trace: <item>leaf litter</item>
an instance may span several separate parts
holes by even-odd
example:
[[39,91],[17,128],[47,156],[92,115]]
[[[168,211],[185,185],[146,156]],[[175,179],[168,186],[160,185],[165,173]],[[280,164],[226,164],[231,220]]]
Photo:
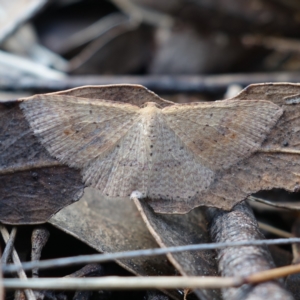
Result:
[[[262,87],[262,85],[251,86],[248,90],[244,90],[241,94],[236,97],[235,100],[243,100],[244,98],[249,100],[254,99],[260,100],[261,99],[265,99],[270,100],[281,106],[284,110],[284,114],[282,115],[280,120],[277,124],[281,122],[287,126],[284,128],[290,129],[291,125],[288,121],[286,125],[285,123],[287,117],[292,118],[293,122],[298,122],[297,111],[296,107],[298,103],[294,100],[289,105],[290,99],[287,104],[286,99],[281,99],[278,95],[278,90],[282,90],[285,97],[290,97],[299,93],[299,85],[288,84],[274,85],[267,85],[267,84]],[[276,125],[272,128],[274,129],[270,128],[270,132],[268,136],[262,146],[267,146],[265,151],[261,153],[258,151],[248,158],[244,159],[241,164],[242,168],[239,167],[239,163],[236,171],[249,175],[253,163],[258,155],[264,155],[268,156],[268,160],[272,158],[274,160],[280,158],[281,162],[281,166],[283,166],[286,171],[292,164],[296,168],[298,163],[295,159],[298,153],[289,153],[290,145],[292,145],[288,142],[292,139],[294,145],[298,144],[296,142],[297,137],[295,129],[289,132],[289,141],[287,141],[281,142],[283,136],[281,133],[281,140],[279,137],[277,140],[277,144],[273,142],[269,142],[269,136],[275,135],[282,132],[283,128],[277,128],[280,126]],[[283,176],[279,176],[279,178],[277,181],[277,187],[279,186],[285,188],[289,190],[295,190],[295,182],[294,178],[296,174],[288,174],[293,179],[292,182],[288,182],[288,180],[283,180]],[[225,170],[221,175],[221,177],[219,173],[219,179],[224,180],[224,177],[228,181],[228,170]],[[267,176],[271,176],[272,172],[267,168],[263,169],[267,172]],[[257,184],[253,184],[251,188],[256,189],[262,185]],[[78,89],[74,89],[72,93],[81,93]],[[269,182],[268,188],[272,188],[272,183]],[[251,89],[255,91],[254,95],[250,93]],[[269,151],[270,147],[268,148],[269,144],[274,151]],[[265,178],[262,183],[266,184],[267,180]],[[74,205],[73,205],[65,209],[72,209]],[[72,172],[80,173],[71,168]],[[88,94],[86,90],[81,94]],[[287,151],[280,151],[286,147]],[[51,158],[57,165],[57,161],[52,158]],[[9,107],[10,105],[5,104],[4,107]],[[93,98],[97,98],[96,92]],[[274,168],[278,171],[272,163],[273,170]],[[257,168],[257,164],[254,163],[255,168]],[[28,223],[32,222],[31,220],[27,220]],[[274,87],[275,92],[271,89]],[[298,150],[296,147],[292,149]],[[19,220],[12,222],[20,222]],[[274,173],[273,177],[277,175]],[[261,93],[259,98],[258,94]],[[44,151],[43,147],[40,148]],[[245,187],[241,184],[242,188]],[[282,160],[284,156],[285,160]],[[252,184],[248,181],[247,183]],[[282,181],[280,184],[280,179]],[[169,104],[165,106],[169,106]],[[245,180],[244,183],[245,186]]]
[[62,208],[80,199],[83,193],[84,187],[80,173],[76,170],[63,165],[49,155],[33,134],[16,101],[0,103],[0,178],[0,219],[2,223],[15,224],[30,224],[43,223]]
[[[140,249],[157,248],[157,244],[147,229],[133,202],[128,199],[109,198],[103,196],[96,190],[91,188],[87,188],[82,199],[73,205],[68,206],[51,218],[48,222],[56,227],[80,240],[100,252],[107,253]],[[136,275],[143,276],[157,276],[164,275],[169,276],[176,275],[176,271],[168,262],[166,256],[158,256],[156,257],[143,257],[131,259],[124,259],[117,261],[124,268]],[[167,293],[176,299],[180,299],[180,294],[175,291],[168,291]]]
[[[85,184],[99,189],[104,195],[114,197],[126,197],[136,190],[141,193],[142,198],[149,198],[148,202],[157,213],[185,213],[197,206],[212,206],[228,210],[251,194],[260,190],[274,188],[273,183],[268,177],[271,169],[273,174],[278,172],[277,161],[279,156],[288,158],[300,152],[281,145],[263,146],[270,132],[279,119],[284,120],[282,108],[269,101],[263,100],[240,101],[236,99],[203,103],[176,104],[162,99],[142,86],[134,85],[114,85],[116,86],[84,87],[62,92],[40,95],[22,99],[20,105],[35,134],[51,155],[69,166],[80,169]],[[291,179],[293,187],[287,186],[281,181],[275,182],[275,187],[282,187],[294,190],[298,183],[297,173]],[[255,178],[249,182],[249,175]]]

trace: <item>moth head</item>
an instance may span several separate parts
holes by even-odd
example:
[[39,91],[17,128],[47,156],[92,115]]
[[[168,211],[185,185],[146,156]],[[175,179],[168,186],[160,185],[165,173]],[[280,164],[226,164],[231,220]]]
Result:
[[152,107],[156,107],[161,109],[162,108],[158,103],[154,102],[148,102],[144,103],[141,107],[141,108]]

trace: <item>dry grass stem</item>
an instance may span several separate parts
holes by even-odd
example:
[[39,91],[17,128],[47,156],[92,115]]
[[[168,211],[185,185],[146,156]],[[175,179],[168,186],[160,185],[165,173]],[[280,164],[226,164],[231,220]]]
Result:
[[176,75],[172,76],[164,75],[153,75],[135,76],[121,75],[117,76],[101,75],[71,76],[67,78],[54,79],[34,78],[25,78],[21,77],[17,80],[4,79],[1,81],[0,86],[3,90],[7,89],[22,90],[26,91],[34,89],[48,90],[51,91],[63,90],[80,86],[89,85],[97,85],[120,84],[125,82],[129,84],[141,84],[152,90],[164,92],[170,92],[174,93],[183,92],[195,93],[211,91],[213,86],[215,91],[222,89],[226,89],[230,84],[235,83],[244,86],[257,82],[300,82],[300,77],[299,73],[285,72],[275,72],[273,73],[230,74],[216,75]]
[[262,222],[258,222],[259,228],[268,232],[276,235],[280,237],[286,238],[290,238],[294,236],[294,235],[290,233],[283,230],[277,228],[268,224],[266,224]]
[[[27,281],[27,277],[23,269],[22,270],[21,262],[18,255],[16,251],[13,246],[12,251],[12,259],[14,263],[18,269],[18,275],[20,279],[19,281],[21,282],[25,282]],[[0,226],[0,230],[3,238],[6,244],[9,240],[9,234],[5,226]],[[30,289],[25,289],[24,292],[26,296],[27,300],[36,300],[35,296],[32,290]]]
[[6,264],[11,253],[12,252],[15,239],[17,231],[17,228],[15,227],[13,227],[11,233],[10,233],[8,241],[7,240],[6,245],[3,253],[1,258],[1,262],[2,264]]
[[[74,257],[54,259],[32,262],[26,262],[22,264],[23,270],[30,270],[33,268],[37,268],[41,269],[61,267],[76,265],[80,264],[97,263],[112,261],[119,259],[148,256],[164,255],[168,253],[174,253],[184,251],[209,250],[212,249],[223,249],[229,247],[256,246],[300,243],[300,238],[290,238],[286,239],[255,240],[244,241],[219,243],[197,244],[164,248],[150,249],[119,252],[113,253],[89,255],[83,255]],[[3,272],[15,272],[20,270],[20,266],[10,265],[2,265]]]
[[300,272],[300,264],[272,269],[271,270],[263,271],[244,277],[215,277],[211,276],[203,277],[197,277],[193,276],[189,277],[152,276],[146,277],[123,277],[113,276],[97,278],[60,278],[58,281],[57,278],[39,278],[27,279],[26,281],[17,279],[4,279],[3,284],[4,288],[11,289],[32,289],[39,290],[43,289],[58,290],[89,290],[112,289],[157,289],[165,289],[188,288],[192,289],[199,288],[219,288],[238,287],[246,283],[255,284],[264,282]]
[[281,277],[285,277],[292,274],[300,273],[300,264],[296,264],[294,265],[286,266],[269,270],[268,270],[253,274],[247,277],[246,281],[249,283],[255,284],[253,283],[263,282],[276,279]]
[[289,202],[282,202],[278,203],[278,202],[275,203],[271,201],[269,201],[265,199],[260,198],[252,196],[250,196],[246,199],[253,201],[251,202],[257,202],[280,209],[293,210],[295,210],[299,211],[300,209],[300,202],[296,203],[298,202],[293,203]]
[[243,278],[237,278],[203,277],[168,277],[164,276],[152,277],[125,277],[109,276],[111,277],[91,278],[59,278],[61,279],[51,278],[29,279],[25,282],[17,279],[4,279],[3,282],[4,287],[10,289],[23,289],[27,288],[38,289],[73,290],[90,290],[113,289],[164,289],[187,288],[222,288],[242,285],[243,281]]

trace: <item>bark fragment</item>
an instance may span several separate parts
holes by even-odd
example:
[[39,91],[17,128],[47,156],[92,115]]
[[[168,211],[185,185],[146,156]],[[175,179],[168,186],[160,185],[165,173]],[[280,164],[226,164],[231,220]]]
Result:
[[70,168],[59,163],[54,159],[50,157],[46,150],[37,140],[30,129],[29,126],[16,101],[0,103],[0,209],[0,220],[2,223],[15,224],[24,224],[43,223],[59,210],[63,207],[72,203],[80,198],[83,192],[83,185],[80,171]]
[[[215,242],[221,242],[236,241],[260,239],[264,238],[258,228],[258,226],[250,207],[246,203],[241,203],[235,207],[232,211],[226,212],[216,209],[208,209],[207,213],[211,221],[211,234]],[[274,263],[267,247],[257,247],[249,247],[229,248],[218,250],[219,270],[222,276],[245,276],[257,272],[269,269],[274,267]],[[246,284],[238,288],[223,289],[223,298],[232,300],[237,299],[253,299],[257,300],[262,299],[284,299],[289,300],[293,299],[290,293],[286,291],[278,281],[260,283],[254,286]]]

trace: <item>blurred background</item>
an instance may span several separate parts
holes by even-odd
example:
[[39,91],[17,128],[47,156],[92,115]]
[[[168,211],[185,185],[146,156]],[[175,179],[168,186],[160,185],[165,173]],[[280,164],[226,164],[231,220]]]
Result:
[[183,93],[195,93],[195,97],[188,100],[213,99],[232,96],[243,87],[251,83],[277,81],[285,81],[296,82],[300,81],[300,30],[300,2],[296,0],[251,0],[247,1],[231,0],[104,0],[0,0],[0,99],[14,99],[20,95],[60,90],[88,84],[140,83],[157,92],[177,94],[175,101],[183,102],[187,101]]

